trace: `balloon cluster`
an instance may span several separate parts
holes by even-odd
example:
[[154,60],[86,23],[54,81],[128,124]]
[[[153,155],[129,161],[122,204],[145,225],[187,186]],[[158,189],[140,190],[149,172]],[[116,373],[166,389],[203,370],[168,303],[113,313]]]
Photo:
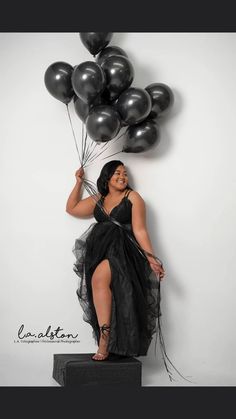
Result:
[[96,61],[86,61],[73,67],[69,64],[64,62],[55,62],[46,69],[44,80],[48,91],[57,99],[68,105],[72,98],[76,113],[85,125],[88,136],[97,144],[106,143],[116,137],[122,127],[125,127],[124,139],[122,152],[131,153],[138,153],[146,151],[158,144],[160,139],[159,117],[167,112],[173,103],[174,97],[172,91],[165,83],[153,83],[144,88],[131,87],[134,77],[134,68],[125,51],[117,46],[108,46],[113,33],[89,32],[84,32],[79,34],[82,43],[94,57]]

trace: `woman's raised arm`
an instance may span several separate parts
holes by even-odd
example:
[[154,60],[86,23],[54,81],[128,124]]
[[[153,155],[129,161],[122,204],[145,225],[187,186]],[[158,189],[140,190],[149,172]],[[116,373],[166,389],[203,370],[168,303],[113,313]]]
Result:
[[73,216],[80,217],[92,216],[96,204],[96,200],[97,196],[96,195],[83,199],[81,199],[81,187],[82,187],[84,171],[82,167],[76,171],[75,175],[76,179],[76,183],[73,189],[68,198],[66,206],[66,212]]

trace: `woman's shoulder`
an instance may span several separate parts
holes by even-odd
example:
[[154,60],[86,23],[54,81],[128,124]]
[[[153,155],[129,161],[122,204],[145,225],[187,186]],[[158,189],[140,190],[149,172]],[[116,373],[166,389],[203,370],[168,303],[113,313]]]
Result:
[[139,202],[144,201],[141,195],[136,191],[132,189],[129,189],[128,193],[127,194],[129,198],[132,203],[136,203]]

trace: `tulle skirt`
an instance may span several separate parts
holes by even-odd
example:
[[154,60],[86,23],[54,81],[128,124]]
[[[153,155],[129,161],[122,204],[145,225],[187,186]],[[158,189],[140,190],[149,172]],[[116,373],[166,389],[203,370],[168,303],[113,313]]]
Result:
[[111,271],[111,280],[112,302],[110,329],[108,351],[114,354],[128,356],[145,356],[157,327],[157,320],[160,315],[160,296],[157,275],[151,270],[148,260],[138,247],[130,225],[125,225],[125,229],[109,221],[92,223],[82,236],[76,239],[72,250],[76,260],[73,269],[78,276],[78,284],[77,295],[83,311],[83,319],[91,325],[93,336],[97,345],[99,344],[100,332],[98,321],[93,301],[92,286],[92,276],[98,264],[104,259],[108,259]]

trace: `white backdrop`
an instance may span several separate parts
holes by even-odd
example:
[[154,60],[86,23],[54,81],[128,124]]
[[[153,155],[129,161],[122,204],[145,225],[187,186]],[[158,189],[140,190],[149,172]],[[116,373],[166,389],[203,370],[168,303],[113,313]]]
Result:
[[[147,206],[148,227],[155,251],[164,263],[166,274],[162,287],[162,323],[168,355],[180,371],[200,386],[236,385],[235,286],[236,268],[235,260],[236,172],[235,159],[236,147],[235,108],[236,86],[236,33],[115,33],[110,44],[120,46],[126,51],[134,66],[135,74],[133,86],[144,87],[151,83],[162,82],[171,86],[175,96],[175,104],[169,115],[161,124],[161,142],[154,152],[145,154],[120,154],[116,156],[126,164],[132,185],[143,197]],[[65,212],[66,201],[75,183],[74,174],[79,164],[65,106],[50,95],[44,85],[44,74],[47,67],[55,61],[65,61],[74,65],[93,58],[82,44],[76,33],[0,33],[1,56],[1,167],[1,347],[0,351],[1,377],[0,385],[13,386],[57,386],[56,382],[51,378],[54,353],[73,353],[92,352],[96,350],[90,326],[82,320],[82,312],[76,295],[77,277],[72,268],[74,261],[72,247],[76,238],[95,220],[74,218]],[[143,362],[143,386],[174,386],[191,385],[184,381],[170,383],[160,355],[154,357],[154,339],[147,357],[138,358]],[[53,330],[60,326],[65,333],[78,333],[78,342],[16,342],[18,329],[22,323],[30,333],[45,332],[49,324]],[[87,169],[86,176],[95,182],[105,159]],[[77,137],[81,138],[81,123],[70,105]]]

